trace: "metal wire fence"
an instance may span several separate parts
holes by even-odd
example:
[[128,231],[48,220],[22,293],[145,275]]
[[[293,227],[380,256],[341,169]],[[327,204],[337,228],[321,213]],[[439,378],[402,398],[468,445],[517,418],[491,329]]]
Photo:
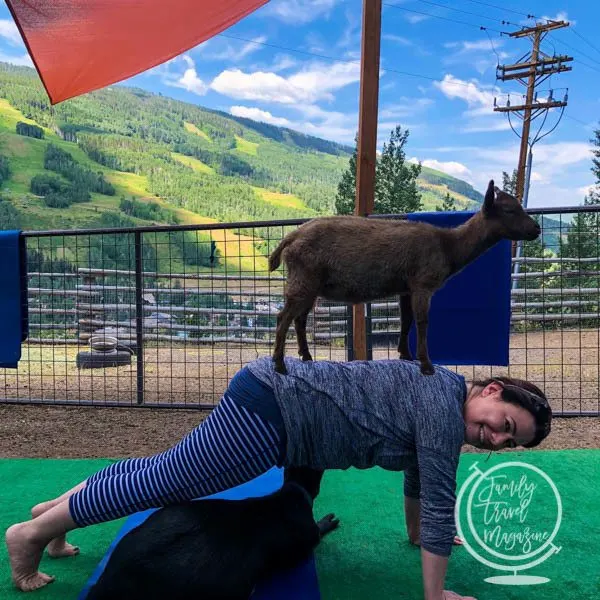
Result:
[[[146,227],[133,229],[27,232],[30,334],[18,370],[0,370],[0,402],[118,406],[210,408],[217,402],[234,372],[256,357],[270,355],[275,336],[276,316],[283,302],[286,271],[268,272],[267,256],[281,238],[304,220],[170,227]],[[545,391],[558,415],[600,415],[600,231],[600,207],[529,210],[542,224],[541,239],[518,246],[513,261],[510,367],[448,366],[472,379],[504,374],[529,379]],[[307,329],[314,360],[347,360],[352,354],[352,307],[319,300],[310,316]],[[367,306],[369,359],[397,357],[399,318],[397,298],[387,298]],[[289,331],[287,354],[296,355],[295,335]]]

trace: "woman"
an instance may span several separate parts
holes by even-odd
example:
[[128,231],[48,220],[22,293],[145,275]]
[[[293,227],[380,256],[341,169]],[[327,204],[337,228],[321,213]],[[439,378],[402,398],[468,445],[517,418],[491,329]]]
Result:
[[15,585],[26,592],[41,587],[54,579],[37,571],[44,547],[55,556],[73,555],[78,550],[66,543],[64,535],[73,529],[119,518],[152,507],[159,507],[213,494],[250,480],[274,466],[304,466],[319,469],[369,468],[375,466],[405,473],[406,520],[410,539],[421,546],[425,600],[455,600],[461,597],[444,589],[445,574],[455,532],[454,518],[456,475],[461,447],[465,443],[485,449],[538,445],[550,432],[551,410],[542,392],[530,382],[500,378],[467,384],[463,377],[438,366],[433,376],[423,377],[418,363],[399,360],[306,363],[287,357],[287,376],[276,373],[271,358],[261,358],[244,367],[232,380],[218,406],[204,422],[172,448],[153,457],[125,460],[108,466],[57,499],[34,507],[31,520],[11,526],[5,533]]

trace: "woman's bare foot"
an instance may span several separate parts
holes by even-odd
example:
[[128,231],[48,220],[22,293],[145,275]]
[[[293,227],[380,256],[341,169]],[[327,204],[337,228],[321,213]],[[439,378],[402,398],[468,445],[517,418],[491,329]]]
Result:
[[10,527],[7,531],[5,539],[8,551],[13,581],[16,587],[23,591],[33,591],[55,581],[53,577],[38,571],[39,564],[44,550],[32,540],[29,523],[20,523]]
[[[47,547],[48,555],[53,558],[69,557],[78,555],[80,551],[78,547],[70,544],[66,540],[66,536],[61,536],[52,540]],[[39,503],[31,509],[32,518],[35,518],[51,509],[60,502],[60,499]]]

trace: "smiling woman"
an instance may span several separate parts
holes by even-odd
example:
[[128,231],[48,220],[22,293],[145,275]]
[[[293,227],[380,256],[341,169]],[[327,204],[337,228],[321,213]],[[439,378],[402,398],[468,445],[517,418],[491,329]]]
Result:
[[476,447],[489,450],[499,450],[503,448],[520,446],[527,447],[537,446],[550,432],[551,410],[545,396],[538,387],[527,381],[506,377],[498,377],[472,383],[472,388],[481,390],[475,403],[467,401],[464,408],[465,428],[465,441]]

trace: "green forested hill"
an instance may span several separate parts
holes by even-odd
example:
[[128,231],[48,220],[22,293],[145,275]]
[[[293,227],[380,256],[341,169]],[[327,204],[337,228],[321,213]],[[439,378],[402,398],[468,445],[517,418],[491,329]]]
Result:
[[[0,228],[32,230],[119,227],[149,224],[182,224],[283,219],[333,214],[338,182],[347,167],[352,148],[290,130],[235,117],[119,84],[52,107],[34,69],[0,63]],[[481,202],[482,196],[467,183],[424,167],[419,182],[425,210],[433,210],[450,190],[460,208],[469,208]],[[182,235],[170,260],[199,266],[213,267],[209,243],[193,257],[186,248],[186,237]],[[263,255],[269,248],[258,239],[222,232],[217,240],[217,253],[235,238],[241,254],[253,255],[252,246],[259,246]],[[157,259],[167,246],[158,244],[153,252]],[[243,268],[239,260],[228,268]],[[69,248],[60,249],[69,261]],[[99,262],[103,250],[96,251]]]
[[[10,176],[3,183],[3,196],[13,204],[25,229],[38,228],[90,226],[106,211],[118,211],[122,197],[142,199],[155,198],[157,203],[173,210],[155,211],[151,221],[172,222],[191,219],[191,215],[222,221],[293,218],[332,213],[337,184],[348,163],[350,148],[289,130],[205,109],[137,89],[115,86],[51,107],[34,70],[0,63],[0,154],[8,158]],[[44,166],[46,149],[50,143],[67,152],[76,163],[86,169],[100,173],[115,187],[115,195],[108,196],[92,191],[89,202],[75,203],[60,210],[48,206],[39,195],[31,193],[31,180],[36,175],[48,173]],[[468,184],[424,167],[420,184],[426,209],[433,208],[449,188],[462,206],[482,198]],[[19,121],[40,126],[44,131],[43,139],[18,135],[15,128]]]

